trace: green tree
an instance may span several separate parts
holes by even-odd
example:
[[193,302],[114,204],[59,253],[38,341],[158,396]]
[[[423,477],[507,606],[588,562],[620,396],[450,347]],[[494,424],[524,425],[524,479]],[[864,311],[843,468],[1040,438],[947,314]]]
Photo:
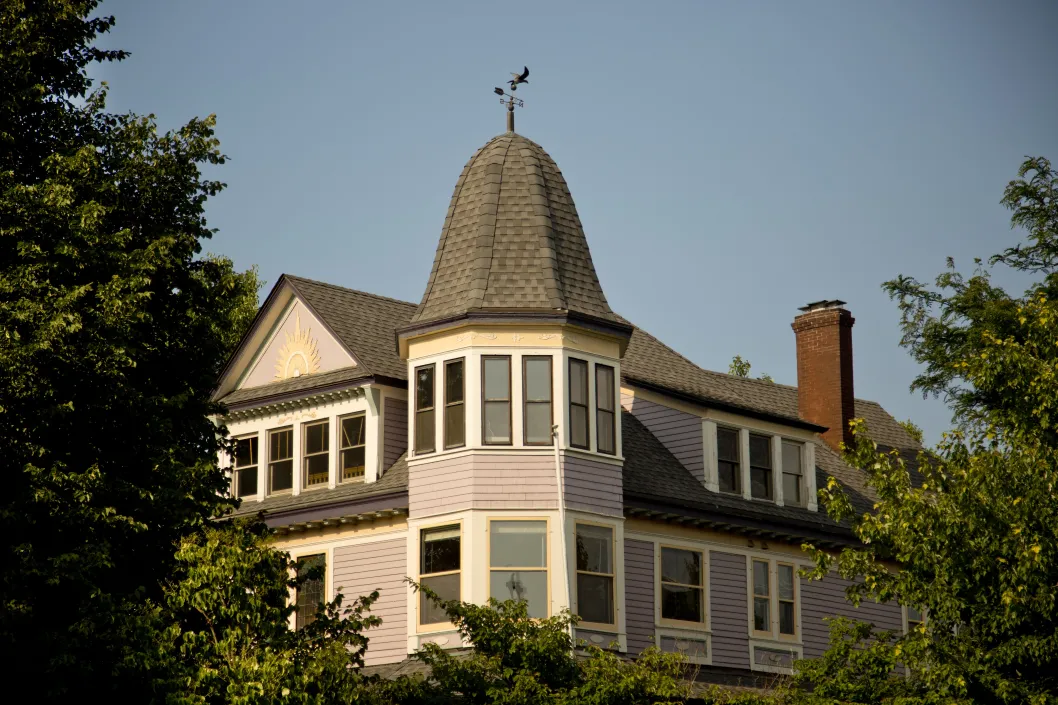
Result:
[[[747,360],[743,359],[740,355],[736,355],[732,360],[729,366],[729,374],[736,377],[748,378],[751,370],[751,363]],[[762,373],[758,379],[762,381],[770,382],[774,382],[773,378],[768,373]]]
[[64,699],[80,693],[134,692],[136,677],[121,672],[129,630],[134,630],[145,599],[161,600],[163,581],[176,567],[175,545],[229,505],[221,496],[227,482],[216,464],[221,445],[209,416],[219,410],[209,399],[218,373],[256,302],[258,282],[255,272],[237,273],[226,258],[202,256],[202,243],[213,235],[204,218],[204,203],[224,186],[201,175],[202,166],[223,164],[212,117],[192,120],[175,132],[159,133],[153,119],[105,112],[105,90],[93,90],[85,70],[92,62],[124,59],[124,52],[96,49],[92,42],[113,25],[113,18],[90,18],[95,0],[11,1],[0,4],[0,275],[0,455],[6,481],[0,505],[3,569],[0,573],[0,637],[7,671],[34,685],[38,699]]
[[[820,492],[831,516],[851,521],[863,547],[845,550],[835,559],[822,552],[815,553],[820,571],[834,562],[843,576],[857,579],[849,591],[852,599],[894,600],[926,611],[926,625],[905,635],[873,634],[866,627],[837,624],[830,649],[822,660],[801,664],[794,691],[804,699],[823,702],[1058,703],[1058,450],[1055,427],[1058,390],[1058,178],[1045,158],[1028,159],[1006,190],[1002,203],[1012,211],[1012,225],[1027,229],[1028,244],[1007,249],[963,278],[951,263],[932,288],[904,276],[885,284],[902,311],[903,343],[925,368],[912,388],[944,397],[953,409],[956,428],[911,467],[896,452],[880,453],[861,423],[856,423],[857,441],[846,457],[865,472],[878,497],[872,513],[858,516],[834,479]],[[1023,295],[1012,295],[991,283],[989,267],[1001,265],[1038,277]],[[890,676],[896,666],[907,668],[908,678]],[[896,561],[901,570],[890,570],[885,561]]]

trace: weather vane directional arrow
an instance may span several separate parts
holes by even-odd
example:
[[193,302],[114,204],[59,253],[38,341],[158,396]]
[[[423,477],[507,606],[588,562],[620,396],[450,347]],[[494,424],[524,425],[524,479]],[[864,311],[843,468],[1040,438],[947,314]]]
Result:
[[516,72],[510,74],[514,77],[507,82],[510,86],[511,93],[507,93],[503,88],[499,87],[494,88],[494,93],[500,96],[500,103],[507,105],[507,132],[514,132],[514,111],[515,107],[524,107],[524,102],[513,95],[519,85],[528,83],[529,70],[527,65],[520,74]]

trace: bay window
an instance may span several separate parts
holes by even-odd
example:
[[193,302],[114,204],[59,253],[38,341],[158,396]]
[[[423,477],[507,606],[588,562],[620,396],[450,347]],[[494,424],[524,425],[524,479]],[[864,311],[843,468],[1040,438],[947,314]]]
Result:
[[464,359],[450,361],[445,363],[444,445],[445,449],[460,447],[465,445],[465,400]]
[[301,629],[315,621],[320,605],[326,601],[325,588],[326,554],[315,554],[300,558],[297,565],[298,583],[296,596],[295,624],[297,629]]
[[588,367],[587,361],[570,358],[569,363],[569,445],[575,448],[589,449]]
[[523,358],[523,441],[525,445],[552,445],[553,412],[552,407],[552,357],[544,357],[528,356]]
[[[429,588],[440,598],[447,601],[461,599],[461,527],[457,524],[443,527],[423,529],[420,533],[420,583]],[[420,593],[419,624],[424,625],[447,623],[449,620],[443,608],[427,598],[425,594]]]
[[613,535],[614,531],[612,527],[577,523],[576,528],[576,565],[577,603],[578,613],[584,623],[604,625],[616,625],[615,619]]
[[595,364],[596,388],[596,399],[597,451],[601,453],[616,454],[615,398],[615,389],[614,368],[609,366]]
[[489,596],[499,601],[516,600],[527,602],[528,617],[542,619],[548,617],[550,611],[547,538],[548,540],[547,520],[489,520]]
[[483,443],[487,445],[508,445],[512,444],[511,393],[511,358],[507,356],[483,356],[482,364]]
[[435,448],[435,417],[434,413],[435,395],[434,377],[435,365],[426,365],[415,369],[415,454],[422,454],[434,452]]

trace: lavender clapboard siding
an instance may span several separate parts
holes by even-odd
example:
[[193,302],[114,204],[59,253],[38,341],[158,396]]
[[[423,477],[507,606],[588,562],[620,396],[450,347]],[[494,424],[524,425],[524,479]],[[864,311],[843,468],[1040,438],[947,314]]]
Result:
[[396,539],[337,547],[333,551],[333,579],[334,591],[343,593],[347,605],[356,598],[378,590],[381,595],[372,607],[372,613],[383,620],[379,627],[367,630],[369,647],[364,659],[367,665],[398,662],[407,657],[407,612],[408,588],[403,581],[407,571],[406,537]]
[[462,455],[409,466],[409,511],[412,516],[423,516],[469,508],[488,509],[520,508],[533,509],[557,509],[557,498],[554,459],[552,455]]
[[575,456],[562,456],[564,495],[567,508],[623,518],[623,504],[621,466]]
[[748,628],[747,568],[745,556],[711,550],[709,579],[712,638],[712,665],[739,668],[750,668]]
[[698,416],[684,412],[647,400],[622,393],[622,406],[629,410],[695,477],[704,482],[705,478],[705,470],[702,419]]
[[629,655],[636,655],[653,644],[655,629],[655,598],[654,589],[655,550],[653,542],[625,539],[624,543],[625,557],[625,623]]
[[823,620],[827,617],[844,617],[873,624],[875,628],[889,630],[902,630],[902,610],[897,603],[880,604],[866,599],[857,609],[845,598],[845,588],[849,585],[849,581],[831,574],[820,581],[801,580],[801,615],[804,658],[815,658],[821,656],[829,642],[829,624]]
[[384,404],[384,433],[383,456],[383,472],[392,466],[395,461],[408,449],[408,418],[407,401],[386,397]]

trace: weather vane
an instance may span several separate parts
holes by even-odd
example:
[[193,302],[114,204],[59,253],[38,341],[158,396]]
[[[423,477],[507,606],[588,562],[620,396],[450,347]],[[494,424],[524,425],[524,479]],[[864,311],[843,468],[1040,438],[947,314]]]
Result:
[[516,72],[511,74],[513,78],[507,82],[510,86],[511,93],[507,93],[500,87],[494,88],[494,93],[500,96],[500,103],[507,105],[507,128],[508,132],[514,132],[514,111],[515,107],[524,107],[524,102],[513,95],[519,84],[528,84],[529,68],[524,66],[521,74]]

